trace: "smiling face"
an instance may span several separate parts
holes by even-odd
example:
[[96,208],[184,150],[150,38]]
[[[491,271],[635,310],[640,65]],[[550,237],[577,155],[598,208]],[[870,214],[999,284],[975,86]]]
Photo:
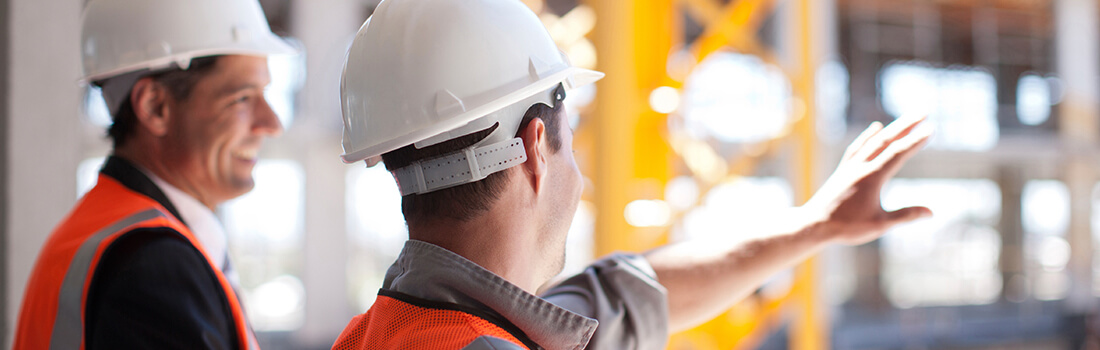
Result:
[[265,99],[263,90],[270,80],[266,58],[249,56],[223,56],[218,59],[212,71],[197,82],[186,100],[169,100],[168,108],[171,112],[166,133],[162,139],[165,159],[177,181],[173,184],[196,196],[198,200],[211,207],[250,191],[254,185],[252,170],[257,161],[257,155],[265,138],[280,135],[283,127]]

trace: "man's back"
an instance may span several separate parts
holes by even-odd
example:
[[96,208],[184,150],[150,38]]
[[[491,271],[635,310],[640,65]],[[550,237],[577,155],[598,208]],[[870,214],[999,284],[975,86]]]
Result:
[[599,261],[583,272],[546,291],[542,297],[531,294],[471,261],[442,247],[422,241],[410,240],[389,270],[375,303],[368,312],[351,321],[332,348],[337,350],[426,348],[447,349],[583,349],[662,349],[667,339],[667,304],[663,288],[658,284],[644,260],[637,256],[617,255]]

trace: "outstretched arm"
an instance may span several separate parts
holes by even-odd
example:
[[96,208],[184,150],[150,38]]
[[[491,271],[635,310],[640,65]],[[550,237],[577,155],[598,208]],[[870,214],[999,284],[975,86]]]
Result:
[[848,148],[838,167],[813,197],[804,206],[792,209],[786,218],[773,223],[763,232],[751,232],[754,239],[743,241],[694,240],[661,247],[644,254],[656,272],[659,282],[668,289],[671,331],[687,329],[714,317],[751,293],[773,275],[802,261],[832,243],[858,245],[877,239],[889,228],[895,225],[931,215],[931,211],[924,207],[911,207],[889,212],[881,208],[880,195],[883,185],[897,173],[901,166],[925,144],[930,136],[930,128],[918,128],[924,117],[903,117],[884,127],[876,122],[866,129]]

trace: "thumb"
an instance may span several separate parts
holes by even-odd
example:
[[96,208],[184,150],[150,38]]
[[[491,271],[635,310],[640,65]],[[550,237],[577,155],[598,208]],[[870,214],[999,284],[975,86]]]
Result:
[[885,224],[889,227],[923,218],[932,217],[932,212],[929,208],[921,206],[917,206],[915,207],[908,207],[887,213],[885,217]]

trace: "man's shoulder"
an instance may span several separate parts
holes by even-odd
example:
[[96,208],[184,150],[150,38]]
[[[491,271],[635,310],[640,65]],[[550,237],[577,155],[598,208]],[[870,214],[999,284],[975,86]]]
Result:
[[96,270],[97,276],[106,273],[116,273],[121,270],[132,277],[136,274],[147,274],[149,278],[160,279],[167,272],[172,271],[207,272],[210,267],[201,251],[195,246],[180,232],[170,227],[137,228],[124,233],[112,242],[104,251]]

